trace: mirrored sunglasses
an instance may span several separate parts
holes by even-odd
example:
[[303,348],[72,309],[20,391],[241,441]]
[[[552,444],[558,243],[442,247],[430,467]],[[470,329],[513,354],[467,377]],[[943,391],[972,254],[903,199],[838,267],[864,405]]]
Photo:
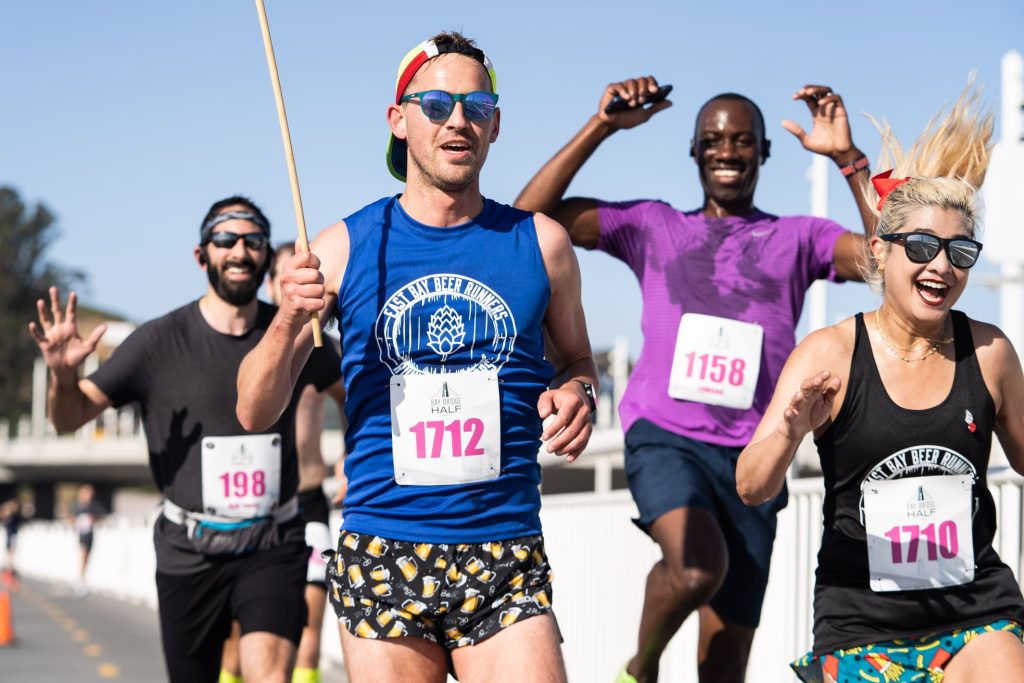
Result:
[[498,94],[485,91],[476,91],[464,94],[458,93],[451,93],[441,90],[430,90],[410,94],[401,98],[400,102],[404,103],[415,99],[419,100],[421,110],[428,119],[437,122],[447,120],[451,115],[457,102],[462,102],[464,113],[467,119],[477,121],[490,119],[494,112],[498,101]]

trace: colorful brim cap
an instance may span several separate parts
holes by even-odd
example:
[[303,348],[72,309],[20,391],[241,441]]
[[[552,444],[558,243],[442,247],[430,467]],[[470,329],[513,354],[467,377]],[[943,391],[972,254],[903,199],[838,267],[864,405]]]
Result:
[[[396,87],[395,104],[399,104],[404,92],[420,68],[431,59],[446,53],[462,54],[477,60],[486,69],[490,79],[492,92],[497,92],[496,75],[493,65],[485,53],[477,48],[462,48],[449,41],[436,41],[429,40],[421,43],[411,50],[403,59],[399,66]],[[386,156],[388,169],[395,178],[402,182],[406,182],[407,166],[407,145],[405,140],[395,138],[393,134],[389,134]]]

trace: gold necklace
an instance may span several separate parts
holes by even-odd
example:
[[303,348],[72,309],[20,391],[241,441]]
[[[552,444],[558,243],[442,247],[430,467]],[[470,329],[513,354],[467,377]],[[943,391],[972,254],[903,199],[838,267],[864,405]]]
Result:
[[[913,358],[902,355],[887,339],[884,334],[881,327],[879,315],[879,309],[875,309],[875,318],[876,328],[884,344],[890,353],[906,363],[925,360],[939,350],[940,347],[951,342],[955,338],[951,337],[944,339],[935,339],[923,338],[924,341],[931,342],[929,350],[919,357]],[[909,351],[913,349],[913,344],[903,350]]]

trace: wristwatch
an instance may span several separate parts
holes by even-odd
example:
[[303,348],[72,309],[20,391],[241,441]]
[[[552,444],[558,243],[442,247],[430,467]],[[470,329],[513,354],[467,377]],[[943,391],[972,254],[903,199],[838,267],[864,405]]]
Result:
[[596,421],[597,409],[597,405],[596,396],[593,385],[582,380],[574,379],[574,381],[580,384],[584,390],[590,410],[590,416],[592,421]]

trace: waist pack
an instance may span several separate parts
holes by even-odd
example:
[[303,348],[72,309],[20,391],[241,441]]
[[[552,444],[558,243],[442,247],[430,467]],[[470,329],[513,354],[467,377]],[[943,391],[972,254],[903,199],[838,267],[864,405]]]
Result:
[[246,519],[237,519],[188,511],[168,500],[164,501],[163,515],[172,522],[185,527],[189,543],[195,552],[207,555],[240,555],[275,547],[279,541],[278,526],[298,515],[298,500],[294,497],[286,503],[274,509],[271,515]]

